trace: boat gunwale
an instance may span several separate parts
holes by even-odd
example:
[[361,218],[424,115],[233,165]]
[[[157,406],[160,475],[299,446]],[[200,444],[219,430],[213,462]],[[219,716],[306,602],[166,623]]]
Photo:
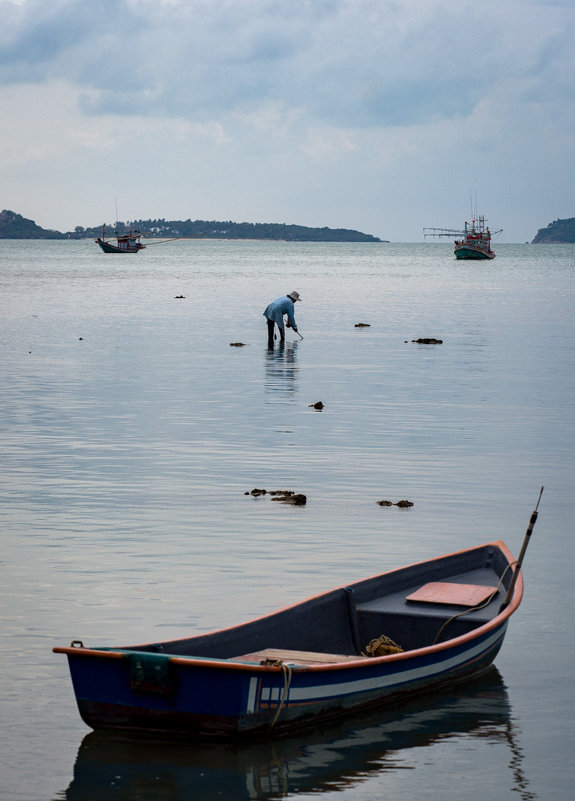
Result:
[[[354,660],[350,660],[312,665],[303,665],[284,660],[270,664],[236,661],[238,657],[222,658],[172,655],[159,652],[156,656],[166,658],[170,663],[181,666],[262,673],[282,671],[282,665],[288,665],[293,673],[322,673],[337,670],[351,670],[410,660],[445,651],[479,638],[484,634],[498,627],[512,615],[520,604],[523,594],[523,578],[521,570],[517,577],[512,597],[502,610],[490,620],[469,632],[439,643],[398,653],[368,658],[359,656]],[[196,636],[207,636],[226,632],[248,623],[256,623],[338,590],[353,586],[353,584],[374,579],[427,564],[491,547],[496,547],[506,559],[509,565],[516,567],[516,559],[502,540],[497,540],[481,545],[413,563],[348,584],[341,585],[256,618],[231,626],[203,633]],[[142,653],[139,649],[147,647],[153,643],[143,643],[131,648],[103,649],[80,646],[57,646],[52,649],[54,653],[78,656],[114,659],[124,659],[133,654]],[[181,640],[172,640],[162,644],[167,645]]]

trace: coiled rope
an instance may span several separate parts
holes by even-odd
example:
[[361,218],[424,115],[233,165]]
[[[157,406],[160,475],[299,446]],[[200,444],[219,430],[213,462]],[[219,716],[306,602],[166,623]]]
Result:
[[403,647],[394,642],[391,638],[383,634],[378,637],[373,639],[369,642],[361,653],[362,656],[370,657],[374,657],[400,653],[404,651]]

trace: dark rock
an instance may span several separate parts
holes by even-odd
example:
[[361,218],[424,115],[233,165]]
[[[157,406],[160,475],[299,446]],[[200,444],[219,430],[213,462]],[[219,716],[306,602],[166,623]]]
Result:
[[282,495],[272,498],[272,501],[277,501],[293,505],[305,505],[307,501],[306,495],[299,493],[289,493],[291,494]]
[[388,500],[380,500],[382,501],[377,501],[377,504],[381,506],[390,506],[394,503]]
[[241,347],[245,346],[245,343],[239,342],[233,342],[235,343],[230,343],[230,346],[233,347]]
[[312,407],[317,410],[321,410],[324,408],[324,404],[320,401],[319,401],[312,404],[309,404],[310,409]]
[[245,492],[244,495],[251,495],[255,497],[267,494],[272,495],[271,500],[281,502],[292,505],[306,505],[307,499],[305,495],[300,493],[296,493],[292,490],[278,490],[268,491],[265,489],[254,488],[251,492]]
[[419,344],[442,344],[444,340],[432,338],[418,338],[420,339],[412,340],[412,342]]
[[399,500],[395,505],[401,508],[408,508],[413,506],[414,504],[413,502],[406,500]]
[[371,324],[361,323],[356,323],[354,327],[358,328],[371,327]]
[[175,296],[175,299],[183,299],[186,297],[182,295],[177,295],[179,296]]

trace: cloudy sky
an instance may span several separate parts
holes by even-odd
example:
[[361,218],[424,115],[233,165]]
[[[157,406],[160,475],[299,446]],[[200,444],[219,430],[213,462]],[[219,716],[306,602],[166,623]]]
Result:
[[421,241],[423,226],[461,227],[475,201],[493,229],[503,228],[499,242],[524,242],[555,218],[575,216],[575,0],[115,0],[0,0],[0,206],[35,220],[40,226],[62,230],[114,221],[117,207],[120,219],[154,218],[281,222],[358,229],[392,241]]

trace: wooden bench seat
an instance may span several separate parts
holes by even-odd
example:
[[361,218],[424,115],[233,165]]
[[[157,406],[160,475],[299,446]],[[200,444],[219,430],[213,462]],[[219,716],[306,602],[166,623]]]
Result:
[[360,656],[336,654],[320,652],[304,651],[268,648],[262,650],[230,658],[228,661],[255,662],[259,663],[269,660],[280,660],[288,664],[312,665],[353,661],[365,658]]

